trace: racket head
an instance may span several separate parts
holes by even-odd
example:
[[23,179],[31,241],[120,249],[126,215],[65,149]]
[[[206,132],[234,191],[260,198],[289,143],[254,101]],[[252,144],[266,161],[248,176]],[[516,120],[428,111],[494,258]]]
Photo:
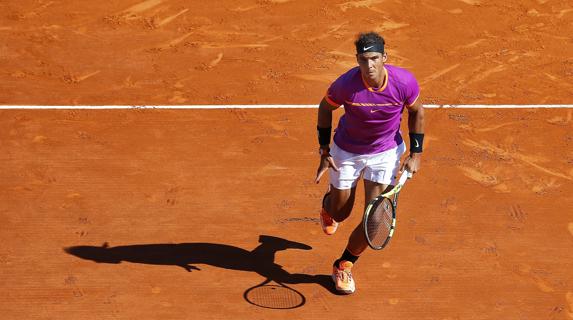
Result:
[[244,296],[245,300],[249,303],[256,306],[269,309],[292,309],[300,307],[306,303],[306,298],[300,292],[281,283],[275,284],[270,281],[266,281],[245,291]]
[[368,204],[363,217],[363,227],[367,242],[370,247],[375,250],[381,250],[388,244],[393,235],[396,225],[396,212],[395,203],[389,197],[381,196],[376,198]]

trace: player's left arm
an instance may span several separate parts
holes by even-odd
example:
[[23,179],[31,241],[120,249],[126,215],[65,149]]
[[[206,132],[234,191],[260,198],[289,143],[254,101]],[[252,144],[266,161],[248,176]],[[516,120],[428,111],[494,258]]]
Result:
[[401,173],[405,168],[412,173],[416,173],[420,167],[421,157],[423,149],[424,129],[424,108],[419,96],[412,104],[407,106],[408,116],[408,125],[410,141],[410,153],[404,161],[400,169]]

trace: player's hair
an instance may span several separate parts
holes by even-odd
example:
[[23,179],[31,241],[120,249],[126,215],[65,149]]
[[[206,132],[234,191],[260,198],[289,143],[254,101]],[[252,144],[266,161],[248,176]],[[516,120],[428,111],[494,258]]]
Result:
[[385,44],[385,40],[382,36],[375,32],[367,32],[363,33],[360,33],[357,37],[355,44],[357,51],[361,50],[358,48],[362,48],[367,47],[373,45],[377,45],[383,48]]

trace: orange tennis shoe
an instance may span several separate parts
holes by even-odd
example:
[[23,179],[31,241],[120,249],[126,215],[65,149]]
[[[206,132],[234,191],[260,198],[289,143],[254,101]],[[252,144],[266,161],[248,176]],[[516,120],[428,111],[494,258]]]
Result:
[[320,221],[322,229],[323,230],[325,234],[330,235],[334,234],[336,231],[338,227],[339,223],[335,221],[325,209],[324,210],[326,197],[330,194],[330,185],[329,185],[326,193],[323,198],[322,202],[322,206],[320,214]]
[[322,229],[323,230],[325,234],[330,235],[334,234],[336,232],[339,223],[333,220],[328,213],[324,208],[322,208],[320,214],[320,221]]
[[340,293],[347,294],[351,294],[355,292],[355,284],[354,280],[352,276],[351,270],[353,263],[349,261],[340,261],[337,267],[333,265],[333,271],[332,278],[335,284],[336,290]]

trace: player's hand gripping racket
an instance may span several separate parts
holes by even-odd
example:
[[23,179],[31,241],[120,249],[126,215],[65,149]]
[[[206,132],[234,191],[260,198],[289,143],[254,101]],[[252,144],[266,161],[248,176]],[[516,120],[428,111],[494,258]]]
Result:
[[389,191],[380,195],[367,204],[363,218],[363,227],[368,245],[375,250],[383,249],[389,242],[393,235],[396,224],[396,210],[398,195],[406,180],[412,177],[412,175],[409,171],[405,170],[402,174],[396,185]]

